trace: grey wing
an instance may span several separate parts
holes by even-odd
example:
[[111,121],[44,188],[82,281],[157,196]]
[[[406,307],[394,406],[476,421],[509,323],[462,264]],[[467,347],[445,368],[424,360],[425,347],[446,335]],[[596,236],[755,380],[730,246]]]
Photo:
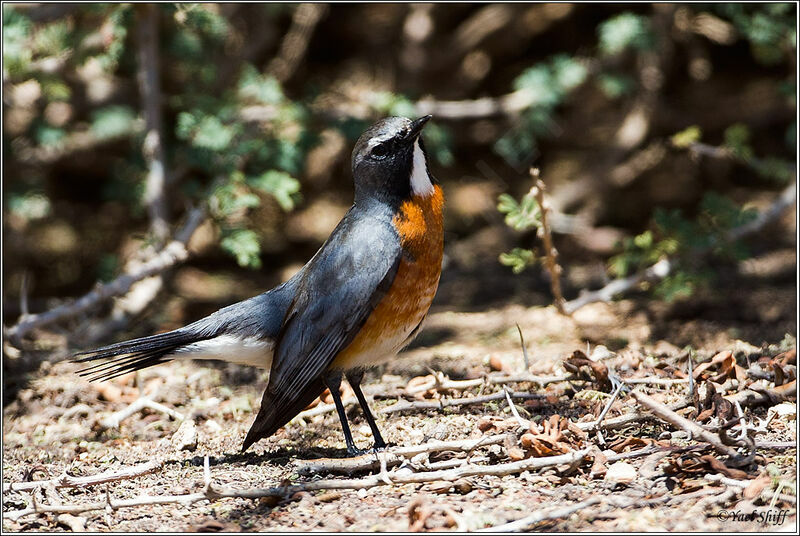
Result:
[[268,436],[291,419],[321,391],[320,378],[337,354],[351,342],[394,281],[402,254],[397,235],[392,226],[385,222],[370,225],[363,222],[350,222],[346,219],[308,267],[304,279],[300,282],[294,302],[290,306],[278,339],[269,380],[258,416],[247,436],[243,450],[259,438]]

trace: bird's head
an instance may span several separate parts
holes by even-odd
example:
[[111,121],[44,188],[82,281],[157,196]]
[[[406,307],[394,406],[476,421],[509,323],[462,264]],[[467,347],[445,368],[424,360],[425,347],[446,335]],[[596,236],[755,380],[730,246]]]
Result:
[[352,154],[352,169],[354,177],[356,204],[361,200],[374,199],[391,202],[401,202],[414,196],[426,196],[433,193],[434,180],[428,169],[427,158],[421,136],[421,131],[431,116],[427,115],[415,120],[402,117],[390,117],[382,119],[368,128],[357,141]]

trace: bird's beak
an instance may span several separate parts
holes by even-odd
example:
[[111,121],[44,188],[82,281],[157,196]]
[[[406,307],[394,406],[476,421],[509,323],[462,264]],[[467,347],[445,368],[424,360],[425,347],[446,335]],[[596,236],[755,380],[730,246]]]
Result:
[[420,134],[422,130],[425,125],[432,117],[432,115],[427,115],[412,121],[411,127],[407,136],[406,139],[410,141],[415,141]]

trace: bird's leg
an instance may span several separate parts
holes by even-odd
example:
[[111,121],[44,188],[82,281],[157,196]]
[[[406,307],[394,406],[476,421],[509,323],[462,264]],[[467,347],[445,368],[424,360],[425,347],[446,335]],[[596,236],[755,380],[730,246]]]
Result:
[[339,372],[329,373],[323,377],[323,381],[328,388],[333,398],[343,431],[347,448],[347,453],[351,456],[355,456],[361,453],[356,447],[351,433],[346,414],[341,398],[339,389],[343,375]]
[[373,434],[375,450],[386,448],[386,444],[382,437],[363,393],[360,387],[360,383],[363,378],[363,371],[348,372],[346,376],[356,396]]

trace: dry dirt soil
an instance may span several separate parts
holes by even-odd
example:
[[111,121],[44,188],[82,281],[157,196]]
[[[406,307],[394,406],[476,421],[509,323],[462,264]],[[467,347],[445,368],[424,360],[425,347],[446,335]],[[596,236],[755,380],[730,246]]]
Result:
[[[549,307],[502,305],[476,313],[434,309],[420,338],[398,358],[367,375],[364,386],[390,448],[507,434],[503,443],[475,448],[466,464],[487,467],[587,448],[594,453],[581,463],[495,476],[477,474],[451,482],[391,483],[392,466],[387,481],[367,489],[305,491],[262,498],[223,498],[184,504],[157,504],[70,513],[41,512],[16,518],[14,512],[37,505],[78,505],[110,499],[112,503],[141,496],[171,496],[204,491],[203,459],[208,456],[213,485],[241,490],[302,484],[321,480],[362,479],[374,473],[366,469],[347,476],[323,470],[308,475],[297,471],[305,459],[344,457],[344,439],[334,411],[295,421],[241,455],[239,447],[259,405],[265,374],[248,368],[176,361],[103,384],[91,384],[76,375],[77,364],[45,360],[25,374],[5,381],[16,389],[3,411],[3,530],[8,531],[261,531],[295,530],[364,531],[465,530],[491,527],[595,497],[594,505],[528,526],[535,531],[766,531],[791,529],[796,523],[796,396],[744,406],[742,418],[707,390],[732,397],[745,388],[767,393],[792,382],[796,369],[796,288],[792,277],[764,282],[741,273],[733,292],[702,295],[680,305],[659,304],[645,298],[585,306],[568,319]],[[687,401],[690,355],[698,381],[692,384],[698,395],[679,413],[716,434],[727,419],[732,438],[741,436],[741,422],[757,429],[755,456],[738,464],[647,412],[623,391],[612,403],[605,420],[635,413],[642,417],[623,427],[582,434],[574,425],[594,421],[611,398],[604,375],[680,381],[629,385],[666,405]],[[530,366],[527,374],[542,376],[566,375],[565,362],[578,350],[594,358],[577,372],[581,379],[539,385],[530,381],[476,382],[469,388],[434,388],[412,395],[408,390],[433,372],[454,381],[526,374],[516,324],[525,336]],[[156,472],[105,484],[83,487],[41,486],[33,492],[8,490],[7,485],[57,478],[66,472],[77,477],[119,471],[150,461],[162,463]],[[502,392],[503,387],[529,395],[514,402],[522,427],[505,400],[387,412],[393,404],[455,401]],[[167,409],[145,408],[122,420],[119,428],[105,429],[102,421],[133,403],[143,391]],[[421,472],[467,455],[455,451],[414,458],[402,473]],[[348,406],[356,442],[364,448],[372,444],[369,430],[358,407]],[[196,446],[179,450],[177,432],[182,423],[173,412],[196,424]],[[779,523],[765,514],[787,512]],[[740,443],[732,446],[744,455],[753,453]]]

